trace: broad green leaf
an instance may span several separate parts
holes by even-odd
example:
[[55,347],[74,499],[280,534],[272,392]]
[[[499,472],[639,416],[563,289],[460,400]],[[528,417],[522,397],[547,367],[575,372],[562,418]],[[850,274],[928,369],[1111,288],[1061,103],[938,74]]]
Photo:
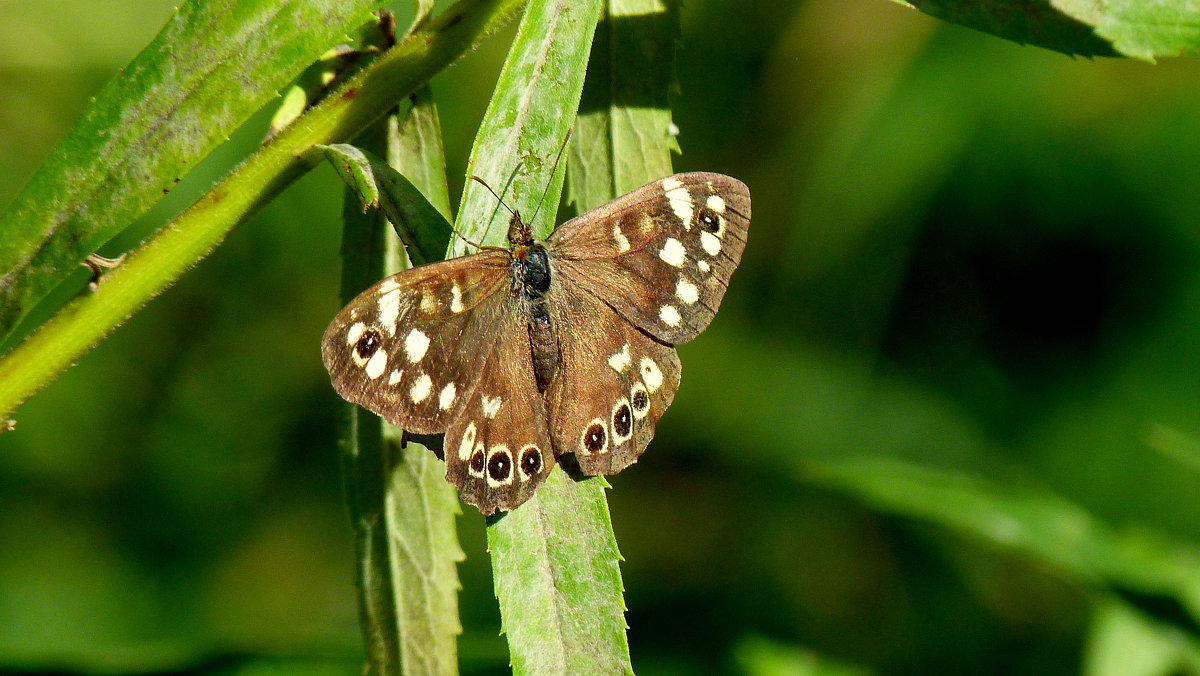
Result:
[[[346,144],[335,144],[321,147],[365,208],[379,208],[395,228],[396,233],[407,247],[407,254],[412,264],[418,265],[441,260],[452,234],[450,224],[444,215],[428,201],[422,191],[386,162],[359,148]],[[443,197],[445,182],[441,181]]]
[[302,122],[287,127],[165,227],[129,254],[119,267],[106,274],[97,293],[81,295],[0,360],[0,412],[7,413],[50,380],[215,247],[231,229],[248,218],[320,160],[313,146],[349,140],[396,105],[397,101],[416,90],[431,77],[504,24],[523,4],[522,0],[459,0],[387,52],[302,117]]
[[570,201],[582,207],[594,207],[651,181],[672,174],[671,152],[678,150],[671,128],[669,93],[675,85],[674,80],[676,39],[680,31],[678,13],[673,2],[664,4],[659,0],[610,0],[604,19],[598,25],[592,47],[588,73],[572,140],[567,185]]
[[1073,55],[1094,56],[1126,56],[1149,60],[1159,57],[1200,55],[1200,14],[1194,0],[1003,0],[893,0],[944,20],[986,32],[1024,44],[1031,44]]
[[1093,615],[1091,627],[1084,653],[1082,673],[1086,676],[1169,676],[1175,674],[1197,673],[1200,668],[1200,651],[1194,639],[1190,640],[1171,626],[1156,622],[1131,609],[1123,603],[1111,600],[1100,600]]
[[172,188],[193,167],[311,63],[359,25],[372,21],[370,12],[381,0],[213,0],[185,2],[153,41],[107,85],[0,219],[0,338],[7,336],[22,316],[82,262]]
[[615,674],[632,672],[626,637],[618,550],[604,493],[606,483],[599,477],[576,483],[557,467],[531,499],[514,511],[489,521],[488,540],[492,555],[494,583],[509,644],[514,674]]
[[[349,512],[355,533],[361,623],[367,655],[374,672],[382,674],[457,674],[456,636],[461,632],[457,611],[458,580],[455,565],[464,556],[456,540],[455,517],[460,511],[454,490],[443,478],[444,466],[432,452],[419,444],[403,442],[403,432],[359,407],[345,403],[349,424],[343,430],[343,466]],[[359,141],[386,154],[389,162],[381,161],[352,146],[336,145],[326,149],[333,159],[352,168],[343,174],[348,178],[345,212],[343,297],[348,300],[379,279],[408,266],[403,246],[389,232],[377,209],[365,214],[356,208],[366,191],[387,206],[394,197],[394,180],[379,180],[380,175],[389,174],[418,195],[405,194],[404,199],[419,200],[447,234],[445,218],[391,166],[411,168],[431,196],[445,205],[445,179],[439,127],[426,87],[401,122],[390,116]],[[438,254],[446,249],[444,238],[435,248]]]

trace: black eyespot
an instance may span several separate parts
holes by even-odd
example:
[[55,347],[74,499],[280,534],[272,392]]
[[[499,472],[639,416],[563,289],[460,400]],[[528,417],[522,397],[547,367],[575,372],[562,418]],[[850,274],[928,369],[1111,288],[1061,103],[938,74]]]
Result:
[[698,218],[699,222],[702,229],[711,233],[715,233],[719,231],[720,227],[720,223],[719,216],[706,206],[699,209]]
[[381,345],[381,336],[375,329],[367,329],[355,344],[354,349],[359,358],[365,360],[370,358],[378,349]]
[[630,434],[632,422],[631,412],[628,404],[624,403],[616,409],[613,414],[613,428],[615,433],[620,437],[626,437]]
[[493,453],[488,462],[488,473],[493,480],[500,482],[507,480],[512,470],[510,458],[507,453],[501,452]]
[[469,465],[471,472],[475,474],[480,474],[483,472],[485,464],[485,457],[482,449],[477,449],[470,458]]
[[536,447],[529,447],[524,450],[520,461],[522,470],[526,475],[531,476],[537,475],[542,467],[542,462],[540,453]]
[[603,449],[606,443],[606,434],[604,426],[597,422],[589,426],[585,432],[584,437],[584,445],[587,450],[594,453]]
[[646,390],[642,389],[637,389],[632,396],[632,403],[634,410],[640,412],[645,411],[648,407],[650,402]]

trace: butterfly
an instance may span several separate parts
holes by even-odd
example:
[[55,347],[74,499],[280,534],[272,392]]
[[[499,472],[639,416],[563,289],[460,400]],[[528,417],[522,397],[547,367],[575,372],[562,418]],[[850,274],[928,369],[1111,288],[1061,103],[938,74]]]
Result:
[[638,460],[680,384],[681,365],[674,345],[690,341],[711,322],[745,247],[751,213],[750,192],[742,182],[717,173],[681,173],[655,181],[560,225],[544,242],[534,241],[530,227],[514,212],[507,231],[511,248],[485,247],[481,252],[409,269],[386,278],[359,295],[334,318],[323,336],[322,358],[338,394],[414,434],[445,434],[443,449],[447,480],[484,515],[515,509],[531,496],[562,455],[574,454],[582,474],[613,475]]

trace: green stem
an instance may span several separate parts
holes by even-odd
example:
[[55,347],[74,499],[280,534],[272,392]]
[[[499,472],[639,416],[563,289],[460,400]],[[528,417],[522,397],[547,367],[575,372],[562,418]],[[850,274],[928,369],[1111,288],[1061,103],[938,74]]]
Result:
[[307,114],[298,119],[125,259],[119,267],[106,275],[95,293],[85,294],[71,302],[0,361],[0,415],[7,414],[49,382],[220,243],[231,229],[250,217],[322,158],[312,146],[347,140],[385,114],[396,102],[416,89],[511,18],[524,4],[523,0],[460,0],[388,52]]

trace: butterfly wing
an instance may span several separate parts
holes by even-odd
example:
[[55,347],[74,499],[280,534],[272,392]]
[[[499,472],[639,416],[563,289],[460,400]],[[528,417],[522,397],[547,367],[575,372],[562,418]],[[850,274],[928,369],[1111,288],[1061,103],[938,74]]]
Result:
[[557,453],[574,453],[583,472],[590,475],[615,474],[636,461],[653,436],[655,424],[670,404],[679,385],[681,368],[675,349],[653,338],[628,322],[574,280],[561,277],[547,298],[552,322],[559,332],[560,361],[556,373],[546,392]]
[[556,276],[575,281],[640,328],[666,343],[677,344],[691,340],[711,322],[745,247],[751,213],[750,192],[741,181],[719,174],[698,172],[679,174],[651,183],[561,225],[545,242],[554,262]]
[[453,412],[444,443],[447,480],[457,486],[462,500],[477,507],[486,516],[497,510],[511,510],[529,498],[556,463],[547,423],[546,404],[537,389],[532,363],[526,313],[508,293],[498,293],[477,310],[488,329],[482,334],[487,342],[462,365],[477,375],[474,384],[464,392],[459,407]]
[[534,380],[527,325],[527,312],[509,292],[511,255],[504,251],[490,251],[407,270],[381,281],[348,304],[329,326],[323,340],[323,357],[335,388],[345,399],[363,406],[392,423],[419,435],[446,432],[444,448],[448,480],[458,488],[461,498],[485,514],[512,509],[528,498],[554,465],[545,407]]
[[475,373],[474,364],[486,339],[488,348],[495,335],[486,322],[493,319],[496,311],[478,312],[480,306],[508,294],[496,293],[509,284],[509,255],[502,251],[491,251],[410,269],[387,278],[360,294],[337,315],[325,332],[322,344],[323,360],[336,390],[343,398],[367,408],[392,423],[415,433],[431,434],[445,431],[466,384]]

